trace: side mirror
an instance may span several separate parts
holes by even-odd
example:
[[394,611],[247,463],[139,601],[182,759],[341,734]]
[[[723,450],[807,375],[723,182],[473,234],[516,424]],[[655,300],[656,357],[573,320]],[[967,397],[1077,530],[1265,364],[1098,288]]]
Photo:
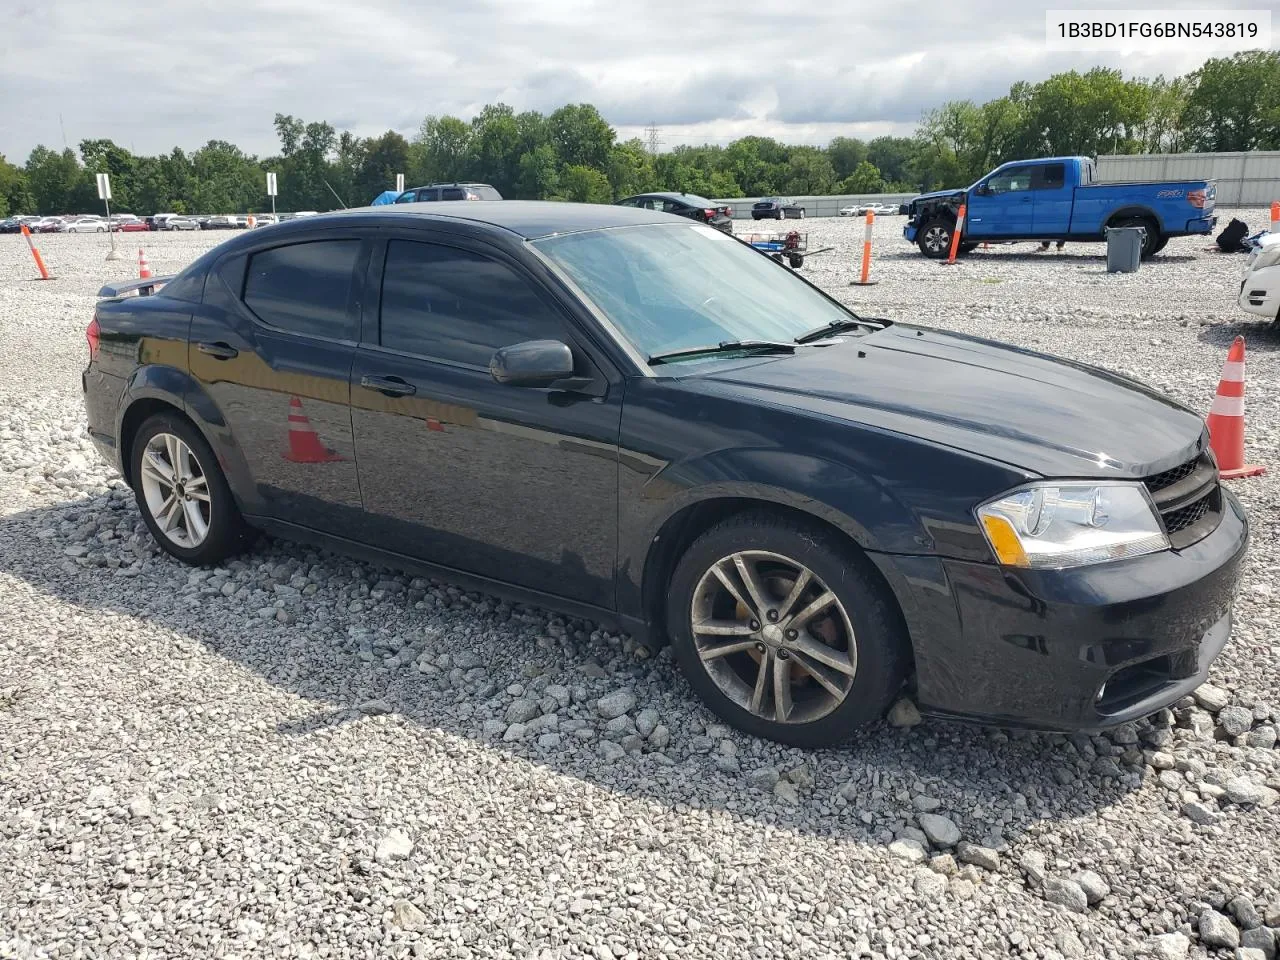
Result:
[[990,194],[990,189],[988,183],[981,183],[975,188],[974,193],[980,196],[986,196]]
[[492,378],[499,383],[512,386],[533,387],[550,387],[562,381],[586,378],[574,378],[574,363],[571,350],[566,344],[553,340],[532,340],[511,345],[498,349],[491,359],[489,367]]

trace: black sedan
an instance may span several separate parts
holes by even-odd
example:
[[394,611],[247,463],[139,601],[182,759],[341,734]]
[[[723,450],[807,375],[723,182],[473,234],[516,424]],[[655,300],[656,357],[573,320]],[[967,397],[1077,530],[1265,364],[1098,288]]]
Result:
[[1240,503],[1220,485],[1201,417],[1140,384],[1095,368],[939,329],[858,317],[787,268],[713,229],[662,213],[607,205],[507,202],[368,208],[296,220],[221,243],[175,277],[106,287],[87,332],[91,357],[83,377],[90,436],[133,488],[144,520],[163,549],[189,564],[213,564],[248,546],[259,528],[598,620],[655,641],[668,638],[691,685],[720,716],[745,730],[795,745],[832,745],[881,715],[905,688],[936,714],[1055,729],[1098,729],[1145,716],[1201,684],[1231,631],[1231,606],[1249,533]]
[[617,205],[673,214],[711,225],[727,233],[732,233],[732,208],[723,205],[718,206],[712,201],[697,195],[672,192],[641,194],[617,201]]
[[774,197],[767,197],[755,202],[752,206],[752,220],[767,219],[805,218],[805,208],[794,201],[789,199]]

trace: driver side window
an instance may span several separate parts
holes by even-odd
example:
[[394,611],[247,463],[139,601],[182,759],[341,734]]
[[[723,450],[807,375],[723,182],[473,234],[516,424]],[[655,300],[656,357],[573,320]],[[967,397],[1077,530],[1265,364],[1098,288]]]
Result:
[[988,192],[993,195],[998,195],[1008,193],[1030,191],[1033,167],[1024,167],[1003,172],[990,178],[987,184]]

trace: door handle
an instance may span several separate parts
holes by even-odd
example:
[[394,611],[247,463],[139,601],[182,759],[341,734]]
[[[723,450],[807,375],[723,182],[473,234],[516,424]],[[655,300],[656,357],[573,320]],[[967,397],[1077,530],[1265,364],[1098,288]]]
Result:
[[416,393],[416,386],[398,377],[392,376],[376,376],[364,375],[359,382],[362,387],[378,391],[388,396],[408,396]]
[[202,342],[197,345],[197,349],[202,353],[213,357],[220,360],[228,360],[238,356],[238,350],[226,343],[220,341],[218,342]]

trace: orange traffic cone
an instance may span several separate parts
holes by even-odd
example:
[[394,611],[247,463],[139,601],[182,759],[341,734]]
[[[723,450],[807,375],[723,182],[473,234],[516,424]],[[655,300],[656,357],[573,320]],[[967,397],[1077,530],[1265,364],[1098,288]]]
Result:
[[1231,346],[1207,420],[1212,448],[1218,462],[1222,479],[1258,476],[1265,472],[1265,467],[1245,464],[1245,430],[1244,407],[1245,381],[1245,342],[1243,336],[1237,336]]
[[139,279],[147,279],[152,277],[152,273],[142,248],[139,248]]
[[290,398],[290,410],[288,418],[289,436],[289,450],[284,456],[286,460],[297,463],[323,463],[345,460],[342,456],[324,446],[315,430],[303,412],[301,402],[297,395]]

